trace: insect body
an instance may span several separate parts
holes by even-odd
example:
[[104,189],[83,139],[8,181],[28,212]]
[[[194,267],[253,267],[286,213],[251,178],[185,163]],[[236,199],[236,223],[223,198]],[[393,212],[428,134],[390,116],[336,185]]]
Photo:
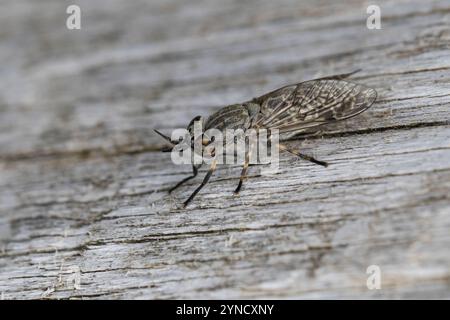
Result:
[[[353,117],[369,108],[376,101],[377,94],[374,89],[344,80],[359,70],[354,72],[317,79],[283,87],[259,97],[243,103],[227,106],[213,114],[205,120],[200,116],[195,117],[187,127],[193,141],[193,126],[196,121],[200,121],[203,125],[205,131],[212,128],[220,130],[229,129],[241,129],[245,131],[249,129],[278,129],[281,140],[301,133],[317,133],[319,128],[327,124]],[[284,144],[278,144],[279,150],[286,151],[319,165],[326,167],[327,163],[295,150]],[[217,161],[212,161],[210,168],[200,185],[184,203],[184,207],[191,201],[209,180],[217,166]],[[239,193],[247,173],[249,162],[249,153],[246,152],[243,167],[238,185],[234,192]],[[193,175],[184,179],[168,191],[171,192],[198,174],[199,165],[193,164]],[[175,142],[155,129],[155,131],[173,145],[169,148],[166,148],[162,151],[169,151],[179,142]]]

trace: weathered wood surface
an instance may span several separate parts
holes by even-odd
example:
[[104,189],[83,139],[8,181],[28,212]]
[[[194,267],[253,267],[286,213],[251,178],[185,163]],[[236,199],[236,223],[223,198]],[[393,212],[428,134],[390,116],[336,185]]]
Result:
[[[82,31],[70,31],[65,28],[67,2],[61,1],[1,1],[0,26],[0,140],[0,294],[5,299],[44,298],[450,298],[450,5],[449,1],[378,1],[382,11],[382,30],[368,30],[365,26],[367,1],[222,1],[77,1],[82,10]],[[280,86],[320,76],[351,71],[360,68],[364,69],[353,80],[377,88],[379,99],[369,111],[334,128],[322,137],[291,143],[333,164],[326,170],[284,154],[279,175],[258,177],[255,167],[239,198],[231,195],[241,169],[221,166],[208,185],[187,210],[177,208],[199,182],[200,176],[169,197],[167,189],[191,171],[171,164],[169,155],[156,152],[163,142],[151,131],[154,127],[165,130],[182,127],[196,114],[205,115],[226,104],[242,101]],[[378,265],[382,273],[381,290],[367,290],[367,266]]]

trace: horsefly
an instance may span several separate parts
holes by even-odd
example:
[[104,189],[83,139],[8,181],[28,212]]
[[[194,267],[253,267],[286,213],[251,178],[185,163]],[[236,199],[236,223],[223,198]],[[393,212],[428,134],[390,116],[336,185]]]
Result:
[[[230,154],[228,147],[225,152],[217,147],[230,145],[230,137],[217,142],[216,135],[207,134],[212,128],[221,132],[231,129],[246,133],[252,130],[260,134],[263,130],[269,145],[275,145],[277,151],[286,151],[312,163],[326,167],[328,163],[302,153],[278,142],[278,134],[280,142],[298,134],[309,134],[320,133],[320,129],[328,124],[353,117],[368,109],[376,101],[377,94],[374,89],[344,80],[360,70],[349,73],[330,76],[286,86],[246,102],[224,107],[204,120],[200,115],[192,119],[183,135],[172,135],[172,139],[156,130],[154,131],[172,145],[164,148],[162,152],[189,151],[194,150],[194,159],[196,154],[208,155],[210,159],[210,167],[202,182],[184,203],[184,207],[191,202],[198,193],[208,182],[218,163],[217,158],[219,154]],[[246,134],[242,169],[239,182],[234,192],[238,194],[246,178],[251,156],[255,153]],[[193,174],[185,178],[169,189],[169,194],[189,180],[197,176],[198,170],[203,162],[194,161],[189,154],[189,162],[192,166]],[[235,135],[231,143],[236,144],[238,140],[242,140],[242,135],[237,140]],[[233,148],[231,152],[236,159],[236,149]],[[277,133],[275,144],[273,132]],[[200,145],[200,152],[195,148]]]

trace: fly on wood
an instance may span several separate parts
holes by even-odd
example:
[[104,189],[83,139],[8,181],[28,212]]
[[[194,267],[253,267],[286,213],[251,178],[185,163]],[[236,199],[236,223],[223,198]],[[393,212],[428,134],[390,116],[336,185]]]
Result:
[[[205,131],[212,128],[223,131],[228,129],[255,130],[265,129],[269,132],[276,130],[283,139],[302,133],[312,133],[319,132],[319,128],[331,123],[353,117],[368,109],[376,101],[377,94],[374,89],[345,80],[344,80],[360,70],[351,73],[335,75],[286,86],[246,102],[224,107],[204,120],[201,116],[194,117],[187,127],[189,133],[190,147],[193,148],[196,138],[194,134],[194,125],[199,122]],[[291,153],[303,159],[322,166],[327,167],[328,163],[307,155],[284,144],[278,143],[279,150]],[[202,182],[182,205],[187,205],[207,183],[217,166],[217,162],[214,158],[209,169]],[[245,151],[243,166],[238,185],[233,193],[238,194],[247,175],[251,149]],[[189,180],[197,176],[200,165],[192,163],[193,174],[183,179],[169,190],[171,192]],[[175,148],[181,141],[173,141],[167,136],[156,130],[154,131],[170,143],[171,147],[165,147],[162,151],[168,152]],[[213,141],[205,135],[201,135],[200,144],[205,147]],[[210,155],[214,156],[214,149],[210,150]]]

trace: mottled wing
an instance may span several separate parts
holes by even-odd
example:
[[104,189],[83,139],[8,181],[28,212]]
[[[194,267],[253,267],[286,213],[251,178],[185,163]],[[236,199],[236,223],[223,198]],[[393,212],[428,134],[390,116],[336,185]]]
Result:
[[284,87],[262,96],[254,99],[261,107],[259,116],[255,124],[261,127],[274,129],[278,129],[280,134],[289,133],[299,133],[306,132],[308,129],[336,121],[347,119],[361,113],[372,105],[377,96],[376,90],[361,85],[346,81],[326,79],[319,79],[304,82],[299,84]]

